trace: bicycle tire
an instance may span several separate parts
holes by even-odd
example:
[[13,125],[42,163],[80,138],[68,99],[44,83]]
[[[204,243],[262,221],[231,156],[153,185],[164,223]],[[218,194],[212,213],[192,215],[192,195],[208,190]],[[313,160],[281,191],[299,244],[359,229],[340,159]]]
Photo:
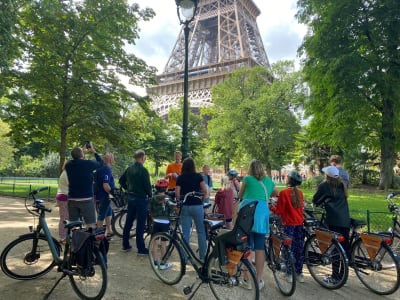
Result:
[[76,294],[82,299],[89,300],[97,300],[102,299],[106,291],[108,279],[107,274],[107,269],[106,264],[104,258],[102,254],[97,247],[94,247],[93,252],[93,263],[89,270],[83,270],[76,266],[71,266],[72,274],[69,274],[69,277],[71,285]]
[[296,279],[295,260],[292,252],[289,246],[282,245],[280,248],[279,256],[276,256],[273,249],[272,240],[269,246],[270,251],[268,251],[270,261],[268,265],[271,270],[272,270],[275,281],[281,293],[286,296],[291,296],[295,292],[296,286]]
[[[330,252],[330,254],[322,254],[317,240],[315,234],[312,234],[306,241],[304,248],[304,260],[311,275],[317,283],[328,289],[337,289],[343,286],[347,282],[349,271],[348,259],[347,258],[345,252],[339,243],[334,239],[326,252]],[[337,266],[339,270],[334,278],[333,276],[333,269]]]
[[[221,267],[218,257],[212,256],[208,262],[208,268],[209,286],[216,299],[220,300],[237,299],[250,299],[258,300],[260,297],[260,292],[258,286],[256,274],[254,268],[247,258],[242,258],[236,266],[235,265],[234,273],[230,276],[227,270],[226,265]],[[243,282],[248,282],[244,286]]]
[[[55,262],[49,246],[47,237],[42,234],[37,237],[34,232],[21,236],[6,246],[2,253],[0,258],[2,271],[9,277],[20,280],[29,280],[38,278],[46,274],[53,269],[56,264]],[[59,257],[61,250],[61,245],[53,237],[53,240]],[[34,252],[33,245],[37,240],[37,246]]]
[[[127,211],[126,209],[122,209],[119,213],[115,215],[115,216],[112,220],[112,229],[113,231],[117,236],[122,238],[123,237],[123,233],[124,227],[126,221]],[[136,236],[136,218],[131,229],[130,235],[130,239],[131,238]]]
[[394,293],[399,288],[400,280],[400,268],[399,263],[392,249],[383,243],[373,262],[371,262],[370,257],[361,239],[359,239],[352,245],[352,259],[354,271],[361,282],[369,289],[375,293],[381,295],[388,295]]
[[[171,285],[177,284],[181,280],[184,275],[186,271],[186,266],[184,262],[184,257],[182,252],[181,247],[177,241],[171,236],[163,232],[159,232],[152,235],[150,240],[149,247],[149,256],[150,264],[157,277],[166,284]],[[165,247],[161,246],[164,245]]]

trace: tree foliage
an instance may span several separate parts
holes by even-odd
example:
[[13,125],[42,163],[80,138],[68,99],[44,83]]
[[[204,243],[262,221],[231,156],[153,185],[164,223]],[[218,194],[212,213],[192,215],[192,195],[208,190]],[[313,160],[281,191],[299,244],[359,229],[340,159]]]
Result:
[[57,151],[60,156],[60,167],[64,160],[68,147],[80,145],[86,140],[96,139],[105,143],[125,145],[133,139],[125,118],[121,116],[136,102],[147,105],[146,101],[128,90],[121,80],[121,76],[127,76],[133,85],[140,86],[153,82],[155,69],[147,66],[144,61],[132,54],[126,53],[126,45],[134,44],[139,35],[138,21],[152,18],[154,12],[150,9],[141,10],[137,4],[129,6],[125,0],[97,0],[75,1],[42,0],[29,2],[18,9],[18,34],[21,44],[21,55],[13,67],[15,72],[8,78],[9,92],[8,97],[9,101],[2,106],[2,116],[10,125],[12,137],[17,147],[36,142],[42,144],[42,151]]
[[380,1],[370,0],[357,1],[337,0],[299,0],[299,20],[310,27],[310,33],[305,39],[301,49],[306,55],[304,62],[304,71],[310,87],[311,95],[305,106],[307,113],[313,116],[310,126],[310,132],[315,139],[332,146],[339,146],[345,149],[363,146],[373,150],[381,150],[381,178],[380,187],[385,190],[391,185],[396,152],[399,147],[399,127],[397,122],[400,110],[400,42],[400,2],[396,0],[384,0]]
[[246,152],[250,157],[259,159],[263,162],[269,172],[273,169],[278,169],[289,160],[288,154],[294,145],[294,136],[300,129],[299,122],[290,107],[300,101],[303,96],[300,78],[298,73],[294,71],[293,62],[285,61],[273,65],[272,70],[262,67],[257,67],[250,69],[240,69],[236,71],[222,83],[214,87],[212,91],[214,106],[210,110],[212,118],[208,124],[211,146],[213,150],[222,154],[226,158],[239,158]]

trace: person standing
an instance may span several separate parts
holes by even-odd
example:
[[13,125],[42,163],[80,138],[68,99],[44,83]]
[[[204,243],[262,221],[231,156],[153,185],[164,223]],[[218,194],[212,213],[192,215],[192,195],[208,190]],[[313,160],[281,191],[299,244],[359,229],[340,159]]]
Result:
[[265,237],[268,232],[269,234],[269,209],[267,203],[271,195],[276,195],[278,194],[276,190],[275,185],[271,179],[267,177],[263,168],[262,163],[258,160],[252,160],[249,167],[248,173],[249,175],[243,178],[238,196],[241,201],[239,206],[239,210],[247,204],[255,201],[258,202],[254,217],[254,224],[250,236],[250,245],[255,254],[255,262],[257,277],[259,284],[260,291],[266,285],[262,279],[265,260],[265,251],[264,253]]
[[57,205],[59,209],[59,234],[60,240],[63,245],[66,241],[67,229],[65,228],[64,221],[69,219],[68,206],[68,184],[69,186],[67,174],[65,170],[66,161],[63,166],[63,168],[59,178],[58,183],[56,198]]
[[207,193],[204,203],[209,203],[210,201],[210,196],[213,189],[213,183],[211,175],[209,174],[210,172],[210,167],[207,165],[203,165],[201,174],[206,185],[207,191]]
[[343,182],[346,186],[347,190],[350,186],[350,179],[349,175],[346,170],[342,167],[342,161],[340,156],[338,155],[332,155],[329,160],[329,164],[332,166],[335,166],[339,171],[339,176]]
[[182,164],[182,154],[180,151],[176,151],[175,154],[175,162],[168,164],[167,168],[166,169],[166,174],[165,178],[169,181],[167,190],[170,191],[174,191],[175,189],[176,184],[178,176],[181,174]]
[[99,203],[99,210],[97,220],[97,227],[100,228],[102,227],[105,220],[106,226],[106,236],[110,238],[113,234],[111,226],[111,220],[113,211],[111,205],[110,194],[112,195],[115,189],[115,185],[114,178],[112,173],[111,166],[114,161],[114,155],[111,153],[106,153],[103,157],[104,165],[102,168],[98,169],[95,176],[96,176],[96,199]]
[[227,229],[233,229],[232,219],[233,211],[233,207],[234,197],[233,192],[230,186],[230,182],[228,177],[227,176],[223,176],[221,180],[221,184],[222,186],[217,192],[215,196],[216,213],[223,214],[225,219],[225,225]]
[[[281,216],[282,225],[284,226],[284,231],[292,240],[292,245],[291,247],[295,260],[296,277],[298,282],[304,282],[304,276],[302,272],[304,257],[304,217],[303,213],[304,205],[304,197],[303,193],[297,186],[301,185],[302,179],[301,175],[296,170],[291,170],[286,177],[286,188],[280,191],[276,206],[272,203],[269,207],[274,214]],[[289,277],[287,278],[290,280],[293,278]]]
[[[324,181],[319,185],[317,190],[313,197],[312,202],[317,206],[322,206],[325,208],[326,216],[326,222],[328,229],[339,233],[343,235],[344,240],[341,244],[349,258],[350,256],[350,245],[349,241],[350,223],[350,216],[348,203],[347,199],[348,195],[346,186],[340,178],[339,175],[339,169],[334,166],[329,166],[322,169],[326,176]],[[334,263],[332,265],[333,270],[332,277],[326,278],[327,281],[336,280],[340,279],[342,270],[339,269],[341,267]]]
[[148,255],[149,251],[145,246],[144,239],[143,237],[148,213],[148,202],[152,195],[152,191],[149,172],[143,165],[146,159],[144,150],[141,149],[136,151],[134,155],[135,163],[127,168],[119,180],[122,186],[126,186],[128,195],[128,204],[126,220],[123,231],[123,241],[122,246],[124,251],[130,251],[132,247],[129,242],[131,228],[132,228],[134,220],[136,219],[136,242],[137,250],[139,255]]
[[68,211],[70,220],[75,221],[82,218],[87,227],[96,228],[96,214],[95,205],[93,197],[93,171],[99,168],[104,164],[101,158],[97,153],[94,147],[90,143],[85,146],[86,150],[94,154],[96,161],[92,160],[85,160],[85,154],[82,148],[78,147],[74,148],[71,152],[72,160],[68,161],[65,167],[69,183],[68,200]]
[[175,190],[176,198],[178,201],[183,200],[183,198],[186,194],[194,191],[203,193],[202,200],[192,196],[187,197],[186,202],[182,204],[180,216],[183,234],[184,239],[187,243],[189,245],[192,220],[194,220],[198,239],[199,255],[200,260],[204,261],[206,252],[206,236],[204,222],[204,208],[203,204],[207,189],[205,183],[201,174],[196,172],[195,164],[192,158],[189,157],[184,160],[182,167],[182,173],[178,178]]
[[236,170],[232,169],[227,172],[227,175],[229,179],[229,185],[232,191],[234,196],[234,200],[232,216],[232,225],[234,226],[237,216],[238,208],[239,206],[238,195],[240,188],[240,183],[238,179],[238,173]]

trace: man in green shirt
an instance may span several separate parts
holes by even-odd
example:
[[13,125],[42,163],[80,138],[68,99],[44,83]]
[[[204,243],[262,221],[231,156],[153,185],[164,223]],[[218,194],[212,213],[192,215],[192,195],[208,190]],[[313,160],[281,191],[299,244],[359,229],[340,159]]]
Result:
[[119,181],[122,187],[126,188],[128,195],[128,204],[126,221],[123,232],[123,242],[122,246],[124,251],[130,251],[132,247],[129,242],[131,228],[136,217],[136,242],[137,250],[139,255],[148,255],[149,251],[145,246],[143,237],[148,211],[148,199],[151,199],[152,193],[149,172],[143,165],[146,158],[144,150],[137,150],[134,155],[135,163],[126,169]]

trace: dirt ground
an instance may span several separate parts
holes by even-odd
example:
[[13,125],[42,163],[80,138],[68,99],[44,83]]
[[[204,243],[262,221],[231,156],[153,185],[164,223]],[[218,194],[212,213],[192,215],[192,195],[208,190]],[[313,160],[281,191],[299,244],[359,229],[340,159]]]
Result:
[[[196,281],[196,276],[190,267],[180,283],[174,286],[165,285],[157,278],[150,267],[148,257],[138,256],[135,251],[126,253],[121,251],[121,239],[115,236],[111,241],[108,257],[109,264],[108,273],[109,278],[107,291],[104,300],[119,299],[186,299],[182,291],[184,285],[190,285]],[[261,299],[309,299],[313,300],[346,299],[358,300],[377,299],[400,299],[400,290],[390,296],[380,296],[371,292],[362,285],[351,270],[347,286],[335,291],[327,290],[317,284],[304,267],[305,283],[299,283],[293,296],[288,298],[281,295],[277,289],[272,274],[266,266],[264,277],[266,284]],[[34,218],[25,211],[23,199],[0,197],[0,252],[11,241],[21,234],[28,232],[28,226],[33,225]],[[51,288],[60,275],[54,270],[42,278],[29,281],[20,281],[9,278],[0,271],[0,300],[19,299],[42,299]],[[69,281],[65,277],[51,295],[50,299],[64,299],[73,300],[78,299],[71,287]],[[57,237],[58,212],[53,201],[48,206],[53,208],[53,212],[47,215],[47,219],[54,236]],[[213,295],[207,286],[203,285],[193,299],[213,299]],[[131,245],[136,245],[133,240]]]

